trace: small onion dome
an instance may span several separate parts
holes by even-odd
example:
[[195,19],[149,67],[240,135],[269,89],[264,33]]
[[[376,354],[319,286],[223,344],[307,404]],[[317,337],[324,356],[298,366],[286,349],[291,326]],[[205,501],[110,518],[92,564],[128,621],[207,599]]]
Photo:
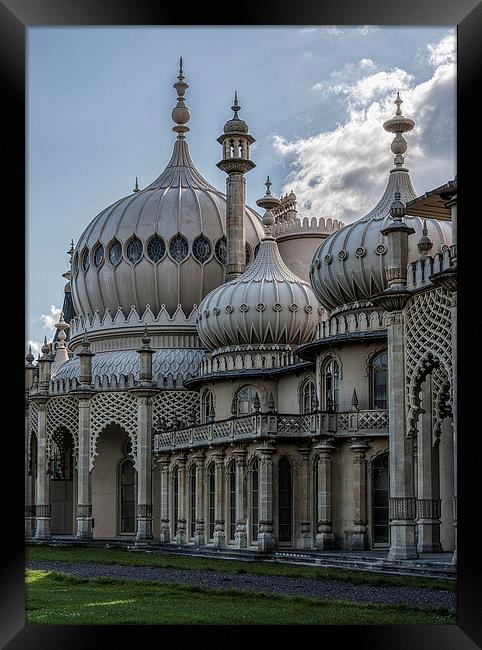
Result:
[[30,344],[29,346],[29,350],[27,355],[26,356],[26,360],[28,365],[31,366],[34,360],[34,356],[32,353],[32,349]]
[[[241,276],[213,290],[199,305],[197,323],[198,334],[205,346],[212,350],[229,346],[286,345],[299,345],[310,341],[318,321],[318,302],[309,284],[291,272],[282,260],[276,241],[269,235],[261,240],[258,254],[254,261]],[[265,215],[263,221],[269,230],[271,219]]]
[[417,244],[421,237],[428,236],[433,246],[433,254],[443,252],[451,243],[451,224],[434,219],[424,220],[418,216],[405,215],[405,205],[416,197],[408,169],[403,166],[406,143],[400,134],[412,130],[414,121],[402,115],[400,108],[402,101],[398,93],[395,102],[397,109],[394,118],[383,123],[384,129],[395,134],[391,152],[395,154],[394,166],[390,171],[384,193],[374,208],[358,220],[334,232],[316,250],[310,268],[310,282],[320,303],[330,311],[366,306],[372,296],[387,289],[386,273],[388,266],[388,241],[383,232],[393,222],[403,219],[407,226],[416,231],[408,240],[408,264],[416,261],[421,256]]
[[233,106],[230,108],[233,110],[234,114],[233,118],[227,121],[224,126],[224,133],[248,133],[248,126],[246,122],[242,120],[238,117],[238,112],[241,108],[238,102],[237,95],[237,91],[235,91],[235,94]]

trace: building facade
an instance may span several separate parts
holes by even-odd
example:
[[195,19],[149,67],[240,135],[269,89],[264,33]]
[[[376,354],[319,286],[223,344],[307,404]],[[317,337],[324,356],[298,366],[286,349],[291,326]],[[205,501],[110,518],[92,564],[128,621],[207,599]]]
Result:
[[254,139],[239,113],[237,96],[220,138],[221,159],[217,166],[226,173],[226,195],[209,184],[195,168],[187,143],[189,111],[185,103],[186,84],[181,64],[176,84],[177,104],[172,113],[176,138],[172,156],[165,170],[149,185],[117,201],[97,215],[71,249],[63,309],[53,342],[45,342],[37,362],[27,354],[25,432],[26,538],[44,540],[67,535],[82,540],[118,539],[131,543],[260,550],[285,549],[386,549],[390,559],[409,559],[425,553],[456,552],[456,223],[457,179],[417,198],[404,157],[408,145],[403,135],[415,126],[404,114],[397,94],[395,115],[382,126],[393,135],[394,162],[382,197],[371,211],[347,226],[337,220],[300,218],[294,193],[275,198],[268,177],[265,195],[256,202],[263,215],[245,205],[247,174],[254,166],[249,150]]

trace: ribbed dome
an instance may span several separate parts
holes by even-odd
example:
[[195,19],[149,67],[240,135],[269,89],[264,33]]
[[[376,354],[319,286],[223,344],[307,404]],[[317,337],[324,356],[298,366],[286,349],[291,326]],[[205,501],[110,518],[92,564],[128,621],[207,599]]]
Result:
[[197,322],[198,333],[203,343],[210,349],[236,345],[296,345],[310,341],[318,320],[318,302],[309,284],[292,273],[284,263],[281,257],[275,240],[271,237],[261,240],[258,254],[253,264],[239,277],[221,286],[210,293],[200,304]]
[[[72,265],[72,294],[76,315],[93,314],[96,309],[102,315],[107,307],[114,315],[120,306],[127,315],[134,306],[141,315],[148,304],[156,315],[164,304],[168,312],[172,315],[180,304],[186,316],[213,289],[224,281],[226,250],[226,196],[207,182],[195,168],[185,138],[187,116],[182,97],[186,86],[180,73],[180,82],[174,85],[178,92],[178,124],[173,128],[178,134],[172,156],[166,168],[156,180],[140,191],[136,187],[134,194],[122,198],[101,212],[88,226],[77,242]],[[259,215],[253,209],[245,208],[245,236],[250,257],[264,233]]]
[[[408,118],[402,117],[399,106],[401,101],[397,95],[397,115],[383,124],[385,129],[396,133],[392,146],[392,151],[395,155],[395,167],[390,171],[387,185],[381,198],[370,212],[354,223],[346,226],[328,237],[315,252],[310,269],[310,282],[319,301],[330,311],[342,306],[367,302],[374,295],[383,291],[387,286],[385,273],[387,268],[387,238],[380,233],[391,222],[390,207],[394,200],[395,192],[400,192],[401,200],[404,204],[417,197],[411,181],[408,169],[402,166],[404,161],[402,154],[406,151],[406,143],[401,133],[411,129],[414,123]],[[433,219],[425,219],[428,235],[434,244],[431,254],[438,253],[451,244],[451,224]],[[419,217],[406,215],[405,222],[416,231],[409,238],[409,262],[415,261],[420,255],[417,245],[422,235],[424,220]]]

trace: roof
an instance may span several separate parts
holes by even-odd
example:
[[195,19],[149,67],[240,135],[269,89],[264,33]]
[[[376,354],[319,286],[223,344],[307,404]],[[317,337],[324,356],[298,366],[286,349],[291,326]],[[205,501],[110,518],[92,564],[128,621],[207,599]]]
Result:
[[449,181],[443,185],[427,192],[411,201],[407,202],[406,207],[406,214],[446,221],[451,220],[451,209],[445,205],[451,195],[456,194],[457,190],[457,183],[456,179]]

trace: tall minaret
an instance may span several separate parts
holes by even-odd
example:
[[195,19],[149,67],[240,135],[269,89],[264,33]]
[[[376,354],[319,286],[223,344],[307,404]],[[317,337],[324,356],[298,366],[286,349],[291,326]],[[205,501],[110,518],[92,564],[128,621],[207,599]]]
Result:
[[248,125],[237,116],[240,109],[237,98],[236,92],[232,108],[234,115],[232,119],[226,122],[223,133],[217,140],[223,147],[223,159],[216,165],[227,174],[226,187],[227,200],[226,211],[227,253],[226,276],[226,282],[239,276],[244,272],[246,264],[244,225],[244,215],[246,198],[246,182],[244,174],[254,168],[255,164],[249,159],[249,147],[255,140],[248,132]]

